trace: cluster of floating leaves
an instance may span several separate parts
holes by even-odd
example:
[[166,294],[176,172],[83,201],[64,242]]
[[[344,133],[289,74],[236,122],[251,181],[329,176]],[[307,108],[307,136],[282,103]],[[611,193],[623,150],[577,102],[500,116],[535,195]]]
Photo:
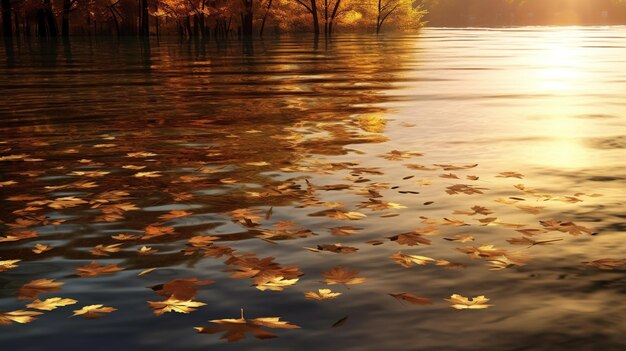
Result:
[[[274,258],[239,251],[225,243],[236,240],[255,239],[278,245],[281,241],[321,237],[315,247],[302,247],[302,253],[359,255],[359,248],[338,242],[343,237],[356,236],[367,227],[344,224],[370,217],[391,218],[415,213],[417,208],[384,200],[384,193],[391,191],[414,196],[420,194],[419,187],[431,186],[440,178],[446,179],[441,191],[451,196],[466,196],[475,204],[491,189],[479,182],[485,177],[510,179],[511,196],[497,199],[496,206],[511,206],[524,213],[541,216],[550,200],[576,204],[599,194],[550,195],[518,183],[525,176],[513,170],[477,177],[478,164],[429,164],[403,163],[411,174],[399,180],[385,179],[383,170],[354,162],[325,162],[306,153],[311,142],[328,140],[303,135],[302,129],[308,128],[337,136],[349,135],[345,143],[380,141],[378,136],[345,131],[330,123],[319,123],[312,126],[300,125],[285,133],[271,135],[252,129],[237,135],[223,135],[229,146],[184,147],[191,141],[184,138],[169,141],[175,150],[164,155],[155,149],[137,150],[131,139],[157,139],[147,131],[102,135],[90,146],[79,144],[66,147],[58,140],[3,143],[0,158],[4,171],[0,184],[3,192],[2,233],[0,237],[0,272],[9,272],[38,259],[70,253],[86,262],[74,267],[73,277],[87,279],[131,269],[143,277],[161,268],[162,260],[148,258],[159,257],[159,244],[180,244],[178,254],[168,254],[168,264],[180,263],[187,258],[222,260],[228,278],[248,280],[252,289],[280,292],[308,279],[320,283],[319,290],[305,292],[302,298],[321,302],[349,295],[348,286],[364,284],[377,278],[363,276],[353,268],[337,265],[329,268],[318,277],[306,277],[298,266],[281,264]],[[500,270],[527,265],[531,262],[530,252],[534,246],[555,244],[572,236],[597,234],[593,229],[566,218],[538,218],[532,223],[509,223],[495,216],[497,210],[485,202],[462,209],[451,209],[451,215],[464,217],[420,218],[422,225],[408,232],[382,234],[378,239],[365,241],[365,245],[392,245],[407,250],[447,241],[458,245],[455,250],[484,263],[489,270]],[[60,238],[46,229],[70,223],[89,223],[122,224],[155,202],[185,204],[197,200],[209,204],[220,197],[203,195],[201,189],[223,189],[231,187],[231,209],[218,211],[243,229],[241,233],[208,236],[210,229],[177,227],[176,222],[200,214],[192,208],[160,212],[134,231],[121,231],[105,238],[82,239],[78,233],[66,247],[56,247],[53,242]],[[79,304],[77,300],[57,295],[67,283],[40,276],[16,290],[17,300],[27,301],[23,308],[11,311],[0,311],[0,325],[33,322],[40,314]],[[146,306],[158,317],[166,313],[191,313],[208,305],[196,300],[197,290],[220,282],[181,277],[149,287],[156,295]],[[211,320],[212,325],[194,328],[201,334],[219,334],[228,341],[239,341],[249,334],[260,339],[276,337],[269,329],[296,329],[301,327],[274,317],[245,318],[242,310],[239,318]],[[451,291],[449,296],[428,297],[406,292],[389,292],[390,296],[403,303],[426,305],[445,300],[453,310],[485,309],[493,306],[486,296],[466,297]],[[390,259],[402,269],[431,265],[447,269],[463,269],[469,264],[395,249]],[[307,228],[299,223],[273,220],[274,213],[288,212],[294,205],[301,210],[312,206],[309,217],[326,217],[338,224],[325,228],[332,236],[322,236],[318,228]],[[246,144],[240,139],[255,137],[261,142],[268,137],[301,155],[298,159],[258,150],[248,151],[247,155],[233,155],[232,150],[242,150]],[[514,249],[497,247],[490,243],[479,243],[471,228],[490,226],[517,234],[507,241]],[[115,307],[92,303],[73,310],[72,317],[95,319],[117,311]],[[624,260],[609,258],[592,258],[581,263],[604,270],[619,269],[625,265]],[[414,151],[391,150],[379,156],[389,162],[407,162],[424,154]],[[354,122],[354,128],[377,134],[386,122],[371,117]],[[323,201],[324,192],[343,192],[362,198],[352,204]],[[345,172],[345,184],[318,184],[314,179]],[[279,180],[266,178],[262,172],[277,170],[291,179]],[[105,263],[107,259],[127,259],[126,263]],[[464,229],[465,233],[445,233],[456,228]],[[200,128],[211,123],[203,120],[196,123]],[[343,318],[332,326],[344,325],[347,318]],[[422,206],[432,205],[434,201],[425,201]],[[131,263],[132,257],[145,258]],[[442,172],[431,177],[428,172]],[[26,242],[31,249],[23,250]]]

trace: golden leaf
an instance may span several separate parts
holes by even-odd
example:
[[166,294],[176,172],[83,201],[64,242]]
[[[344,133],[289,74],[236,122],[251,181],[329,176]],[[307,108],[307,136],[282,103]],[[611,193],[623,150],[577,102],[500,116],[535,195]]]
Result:
[[221,339],[225,339],[231,342],[237,341],[245,338],[247,332],[255,337],[259,339],[267,339],[276,337],[276,335],[262,328],[267,328],[296,329],[301,327],[284,321],[280,321],[280,317],[267,317],[251,319],[245,319],[243,315],[243,308],[241,311],[241,317],[238,319],[229,319],[211,320],[212,323],[219,324],[219,326],[195,327],[198,332],[208,334],[224,333],[221,337]]
[[33,249],[31,250],[36,254],[40,254],[47,251],[51,250],[53,247],[51,246],[37,243]]
[[444,299],[450,303],[450,307],[460,310],[471,309],[484,309],[493,306],[486,303],[491,299],[482,296],[478,296],[471,299],[457,294],[453,294],[449,299]]
[[164,235],[173,235],[174,233],[174,227],[164,226],[148,225],[144,230],[145,235],[141,238],[143,239],[147,239],[156,237]]
[[106,307],[101,304],[91,305],[85,306],[78,310],[73,310],[74,314],[71,316],[78,316],[80,315],[88,319],[94,319],[102,317],[102,313],[110,313],[115,311],[118,309],[110,307]]
[[182,210],[173,210],[168,213],[160,216],[159,217],[159,218],[164,220],[168,220],[185,217],[192,215],[193,213]]
[[63,282],[57,282],[51,279],[37,279],[23,285],[18,291],[19,296],[18,297],[19,300],[32,300],[36,298],[39,294],[47,293],[59,291],[59,287],[63,285]]
[[91,255],[102,256],[107,256],[111,253],[119,252],[121,250],[120,246],[122,245],[120,242],[119,244],[105,245],[97,245],[94,249],[90,250]]
[[28,323],[36,319],[34,316],[41,315],[41,312],[20,310],[17,310],[9,312],[0,312],[0,325],[9,325],[15,322],[21,324]]
[[284,279],[284,277],[277,277],[267,281],[262,282],[254,285],[259,290],[263,291],[267,290],[276,291],[282,291],[286,287],[294,285],[298,282],[299,278],[288,279]]
[[153,178],[160,177],[162,176],[160,171],[147,171],[145,172],[138,172],[133,175],[134,177],[141,178]]
[[37,237],[38,233],[35,231],[15,231],[10,233],[10,234],[3,237],[0,237],[0,243],[3,242],[9,242],[22,240]]
[[93,261],[89,264],[84,266],[77,266],[76,269],[79,273],[78,272],[78,276],[83,277],[95,277],[100,275],[111,274],[124,269],[115,265],[99,265],[97,262]]
[[429,257],[416,255],[412,255],[404,254],[400,251],[389,257],[397,263],[406,268],[410,268],[414,265],[426,265],[435,262],[435,259]]
[[21,260],[17,259],[19,260],[8,260],[0,261],[0,272],[3,272],[13,268],[19,267],[15,264],[17,263],[21,261]]
[[355,276],[360,272],[356,271],[349,271],[344,267],[338,266],[340,267],[335,267],[321,274],[325,278],[325,283],[330,285],[337,284],[360,284],[365,282],[368,278],[358,277]]
[[318,292],[309,291],[304,293],[305,298],[309,299],[320,300],[324,300],[333,299],[341,295],[341,293],[337,293],[333,292],[329,289],[318,289]]
[[154,302],[152,301],[148,301],[149,306],[153,311],[155,315],[160,316],[165,313],[170,312],[185,313],[189,313],[195,311],[197,307],[200,307],[206,305],[205,303],[188,300],[179,300],[173,297],[169,297],[168,299],[161,301]]
[[59,307],[61,307],[74,304],[78,302],[77,300],[66,298],[52,297],[54,298],[49,298],[43,301],[36,299],[25,307],[41,310],[51,311]]

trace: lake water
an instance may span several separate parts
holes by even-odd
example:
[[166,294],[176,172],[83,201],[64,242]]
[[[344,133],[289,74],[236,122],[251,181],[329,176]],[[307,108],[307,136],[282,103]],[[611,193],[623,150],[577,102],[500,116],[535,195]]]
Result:
[[[416,36],[339,36],[328,42],[298,37],[217,44],[171,39],[149,42],[75,39],[70,43],[14,43],[0,47],[0,221],[0,261],[22,260],[0,268],[0,313],[23,309],[32,302],[20,287],[36,279],[52,279],[65,284],[36,298],[67,297],[79,302],[43,313],[30,323],[0,326],[2,350],[344,350],[626,350],[626,278],[619,260],[625,259],[626,127],[626,27],[535,27],[503,29],[426,29]],[[242,307],[247,318],[277,316],[301,329],[272,329],[278,338],[227,343],[216,334],[198,334],[192,327],[212,325],[209,320],[238,318]],[[205,304],[193,312],[154,314],[147,302],[165,299],[150,288],[181,277],[216,281],[182,295]],[[271,257],[282,267],[295,266],[303,273],[295,284],[278,291],[258,290],[259,279],[231,279],[232,270],[252,276],[261,269],[243,254]],[[360,285],[326,284],[321,273],[342,265],[368,279]],[[455,310],[445,301],[453,294],[491,298],[487,309]],[[75,310],[94,303],[118,309],[97,319],[69,318]],[[111,274],[79,278],[76,268],[93,262],[124,268]],[[399,251],[434,259],[405,269],[389,257]],[[334,300],[306,300],[303,293],[326,288],[343,294]],[[429,305],[416,305],[394,299],[388,293],[409,293],[432,299]],[[336,242],[359,250],[350,254],[306,249]],[[420,242],[408,247],[388,238],[418,229]],[[613,269],[582,263],[612,257]],[[195,247],[187,242],[196,236],[217,237]],[[40,254],[31,251],[38,243],[52,248]],[[143,246],[159,251],[140,254]]]

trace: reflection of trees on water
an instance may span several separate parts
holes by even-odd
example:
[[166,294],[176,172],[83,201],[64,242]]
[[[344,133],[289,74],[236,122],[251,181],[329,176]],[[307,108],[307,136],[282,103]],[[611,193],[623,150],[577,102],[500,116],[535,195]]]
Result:
[[[39,237],[0,244],[0,257],[25,261],[46,260],[56,257],[72,260],[122,259],[127,269],[173,265],[199,258],[168,250],[174,242],[180,250],[191,236],[206,234],[228,221],[227,212],[244,207],[294,205],[307,191],[303,179],[285,182],[271,176],[284,169],[307,165],[312,172],[318,156],[346,154],[345,145],[382,141],[382,135],[360,123],[358,117],[385,113],[376,105],[390,99],[381,92],[391,88],[403,63],[402,55],[384,56],[384,52],[400,52],[402,43],[391,41],[363,45],[348,38],[327,44],[325,50],[303,47],[300,40],[295,38],[280,43],[259,41],[253,49],[237,43],[164,43],[153,45],[146,41],[90,42],[62,42],[65,60],[57,60],[59,53],[51,47],[30,48],[47,52],[36,63],[29,49],[17,54],[31,72],[17,84],[26,88],[17,90],[18,98],[33,97],[31,112],[17,107],[9,114],[10,122],[1,132],[9,143],[4,154],[25,154],[46,160],[39,162],[10,161],[10,171],[4,174],[3,180],[16,179],[18,184],[3,188],[1,220],[8,231],[39,231]],[[110,190],[122,190],[130,194],[119,202],[130,202],[141,208],[163,205],[163,211],[129,211],[113,222],[97,222],[100,210],[92,204],[53,211],[45,206],[32,212],[20,212],[29,201],[6,201],[11,196],[30,195],[45,199],[73,196],[88,200]],[[141,234],[146,226],[155,223],[170,224],[156,218],[178,204],[188,205],[195,216],[177,221],[176,234],[148,240],[116,241],[110,235],[125,233]],[[65,223],[55,226],[10,229],[7,225],[19,218],[46,215],[66,219]],[[96,246],[122,243],[127,248],[108,257],[93,256],[88,251]],[[242,228],[242,232],[223,235],[221,240],[228,241],[255,238],[258,230]],[[61,186],[77,181],[93,181],[98,187],[82,189],[72,187],[51,192],[46,186]],[[168,253],[139,256],[135,249],[143,245],[156,245]],[[37,242],[51,242],[55,249],[36,255],[29,249]],[[75,170],[112,172],[99,177],[66,176]],[[161,177],[135,178],[133,173],[159,170]],[[125,155],[136,152],[152,152],[154,157],[130,158]],[[193,194],[193,198],[175,201],[179,194]],[[146,166],[141,170],[123,169],[127,165]],[[264,196],[252,197],[245,192],[261,192]],[[223,179],[236,179],[236,184],[222,183]],[[245,164],[268,162],[260,167]],[[201,170],[220,169],[214,173]]]

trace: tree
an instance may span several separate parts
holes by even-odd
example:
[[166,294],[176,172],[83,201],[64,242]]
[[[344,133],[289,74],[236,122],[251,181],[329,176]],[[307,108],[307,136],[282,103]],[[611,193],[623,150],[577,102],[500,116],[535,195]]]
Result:
[[313,30],[316,37],[320,34],[319,21],[318,12],[317,7],[316,0],[309,0],[310,2],[308,6],[304,1],[307,1],[305,0],[295,0],[295,1],[306,9],[311,15],[313,22]]
[[268,0],[268,4],[266,10],[266,11],[263,17],[259,34],[262,38],[264,30],[266,21],[269,13],[271,9],[273,2],[273,0]]
[[244,37],[251,37],[253,33],[253,20],[254,0],[242,0],[243,10],[241,14],[242,29]]
[[426,12],[423,8],[421,2],[410,0],[377,0],[376,23],[376,34],[380,33],[384,23],[392,17],[399,17],[403,24],[397,25],[399,28],[403,25],[407,25],[410,27],[418,28],[423,25],[422,18]]
[[140,17],[139,26],[140,24],[139,34],[142,36],[149,36],[149,11],[148,0],[139,0],[140,10]]
[[333,24],[338,14],[338,11],[341,4],[341,0],[335,0],[333,3],[333,0],[324,0],[323,6],[324,16],[324,35],[331,35],[333,28]]
[[11,0],[2,0],[1,4],[2,8],[3,33],[4,37],[12,37],[13,33],[12,26],[12,11]]
[[69,20],[70,14],[78,0],[63,0],[62,24],[62,37],[69,37]]

